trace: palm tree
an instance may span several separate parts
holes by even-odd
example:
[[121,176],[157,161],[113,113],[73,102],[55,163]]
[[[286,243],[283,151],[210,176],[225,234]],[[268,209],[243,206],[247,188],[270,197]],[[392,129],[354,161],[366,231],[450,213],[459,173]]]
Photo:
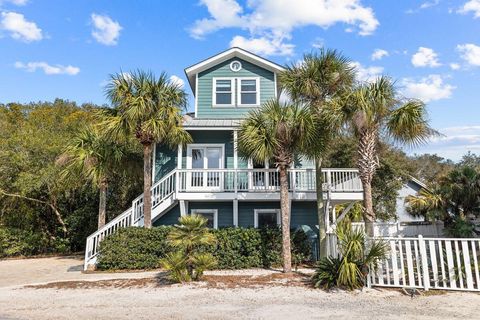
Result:
[[238,142],[238,148],[245,157],[250,157],[254,161],[262,163],[268,160],[273,160],[279,171],[280,181],[280,197],[281,207],[283,272],[291,272],[290,224],[290,214],[287,171],[291,166],[296,155],[305,154],[305,150],[318,139],[317,131],[315,127],[315,116],[306,108],[296,105],[282,104],[276,100],[270,100],[263,105],[261,109],[252,111],[242,123],[239,131]]
[[357,164],[364,192],[364,217],[367,234],[373,237],[373,224],[376,218],[373,208],[372,195],[372,179],[379,165],[378,154],[378,144],[382,135],[400,144],[414,146],[424,142],[433,135],[438,134],[428,124],[425,105],[422,101],[413,99],[399,99],[393,83],[388,77],[382,76],[372,83],[361,84],[344,98],[337,99],[329,104],[329,110],[325,112],[325,116],[329,117],[329,121],[347,124],[348,128],[352,130],[357,142]]
[[[294,101],[300,101],[309,105],[311,110],[316,114],[319,121],[317,127],[321,132],[321,138],[309,149],[311,155],[315,158],[316,176],[316,186],[322,186],[323,182],[323,177],[321,172],[322,160],[323,154],[329,142],[334,136],[333,131],[329,127],[331,123],[325,122],[318,115],[323,108],[326,102],[350,89],[353,84],[355,76],[354,69],[350,61],[339,52],[335,50],[326,50],[322,49],[319,53],[306,54],[301,62],[288,66],[286,70],[278,76],[282,87]],[[326,257],[326,236],[325,213],[323,206],[323,191],[321,187],[317,187],[317,210],[319,226],[319,231],[320,253],[321,257]]]
[[105,119],[103,126],[108,133],[116,137],[135,137],[143,148],[144,174],[144,196],[143,200],[144,210],[144,225],[147,229],[152,227],[151,217],[152,155],[153,147],[155,143],[165,144],[172,148],[176,148],[180,144],[185,144],[191,141],[190,135],[182,128],[182,111],[186,108],[187,98],[186,94],[179,84],[170,81],[165,73],[161,73],[157,79],[151,72],[138,71],[131,73],[119,73],[111,76],[111,80],[106,88],[106,94],[115,109]]
[[88,127],[81,130],[70,142],[66,147],[62,155],[58,159],[56,163],[64,167],[61,173],[62,178],[68,183],[79,183],[86,180],[92,183],[95,187],[99,189],[99,199],[98,230],[106,224],[106,210],[107,192],[109,181],[120,169],[124,170],[131,166],[125,164],[129,161],[134,159],[134,151],[126,144],[121,144],[113,141],[93,128]]

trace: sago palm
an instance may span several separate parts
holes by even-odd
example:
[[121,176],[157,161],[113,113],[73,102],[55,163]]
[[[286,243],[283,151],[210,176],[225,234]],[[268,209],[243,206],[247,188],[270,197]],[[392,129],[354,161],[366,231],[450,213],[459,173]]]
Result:
[[[286,70],[280,74],[279,79],[282,87],[294,101],[300,101],[308,104],[312,112],[319,114],[326,102],[350,89],[354,81],[355,74],[354,69],[350,61],[339,52],[335,50],[322,50],[318,53],[306,54],[301,62],[288,66]],[[324,121],[321,117],[316,117],[319,121],[316,128],[320,130],[321,135],[315,145],[310,146],[310,154],[315,157],[316,175],[317,195],[317,209],[319,228],[320,256],[326,256],[326,236],[325,213],[323,206],[323,191],[321,187],[323,183],[323,177],[321,171],[322,159],[324,152],[328,145],[329,141],[333,140],[335,130],[329,130],[330,123]]]
[[330,122],[344,123],[353,133],[357,142],[357,164],[361,181],[363,186],[364,200],[364,218],[368,235],[373,237],[373,224],[376,218],[373,208],[372,195],[372,179],[379,165],[378,154],[378,145],[381,137],[393,140],[393,142],[404,145],[414,146],[424,142],[431,136],[437,133],[428,124],[427,114],[425,105],[422,101],[413,99],[400,99],[392,81],[387,77],[380,77],[375,82],[362,84],[346,96],[330,101],[329,108],[325,113]]
[[180,144],[191,142],[191,136],[182,128],[182,116],[181,112],[185,109],[187,101],[186,94],[179,85],[171,81],[165,73],[161,73],[159,77],[155,77],[151,72],[137,71],[132,73],[121,73],[112,75],[109,83],[106,87],[106,94],[114,108],[102,124],[106,131],[115,137],[134,136],[143,148],[144,174],[144,226],[149,229],[152,225],[151,216],[152,205],[151,200],[152,172],[152,152],[155,143],[165,144],[172,148],[176,148]]
[[86,180],[92,183],[99,191],[99,203],[98,226],[99,229],[105,225],[106,221],[106,210],[107,192],[109,181],[115,173],[130,167],[127,163],[135,158],[135,154],[133,149],[128,144],[115,142],[93,128],[88,127],[78,132],[76,136],[72,138],[62,154],[56,162],[63,167],[61,175],[68,183],[80,183]]
[[312,146],[318,138],[318,132],[315,126],[315,116],[307,108],[296,105],[282,104],[276,100],[270,100],[263,105],[261,109],[250,112],[246,119],[241,124],[238,137],[238,148],[243,155],[250,158],[256,162],[263,163],[272,159],[279,171],[280,181],[280,191],[281,213],[283,272],[291,272],[290,222],[290,214],[287,170],[291,167],[295,156],[305,154],[308,147]]

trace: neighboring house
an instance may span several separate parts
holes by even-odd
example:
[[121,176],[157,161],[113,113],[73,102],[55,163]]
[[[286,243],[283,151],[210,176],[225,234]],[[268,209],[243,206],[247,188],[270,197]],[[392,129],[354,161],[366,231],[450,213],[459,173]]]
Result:
[[396,204],[396,221],[390,221],[386,222],[380,221],[377,222],[375,231],[377,236],[395,236],[416,237],[419,235],[426,237],[442,237],[444,234],[444,226],[442,221],[426,221],[425,217],[421,215],[414,215],[408,212],[407,205],[405,201],[408,196],[417,196],[422,188],[428,188],[425,184],[413,177],[411,177],[401,188],[398,193]]
[[[260,107],[265,101],[278,97],[281,91],[276,75],[285,69],[277,64],[239,48],[232,48],[184,69],[195,98],[195,113],[185,115],[183,126],[192,135],[193,143],[171,150],[161,144],[155,147],[153,158],[154,164],[154,184],[152,188],[152,199],[153,203],[152,218],[154,226],[175,224],[180,216],[196,213],[206,217],[210,228],[233,227],[253,227],[257,228],[280,225],[279,176],[272,163],[254,163],[237,152],[237,134],[241,121],[250,111]],[[315,170],[312,162],[299,159],[289,173],[289,184],[291,201],[291,227],[315,230],[318,223],[316,208]],[[358,201],[364,199],[357,169],[324,169],[325,210],[329,210],[336,204]],[[124,226],[143,226],[143,197],[134,200],[130,208],[87,239],[86,256],[86,265],[94,263],[99,243],[103,237]],[[332,214],[327,214],[328,225]]]

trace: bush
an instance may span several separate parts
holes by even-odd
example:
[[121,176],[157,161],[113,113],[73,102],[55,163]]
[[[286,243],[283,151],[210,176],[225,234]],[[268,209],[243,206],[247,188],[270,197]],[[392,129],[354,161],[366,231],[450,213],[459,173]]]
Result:
[[100,251],[98,258],[97,268],[102,270],[115,269],[151,269],[159,267],[159,259],[167,254],[171,249],[166,240],[167,235],[172,228],[167,226],[163,226],[149,229],[134,227],[127,228],[118,230],[115,234],[109,236],[101,242]]
[[[217,261],[217,269],[267,268],[281,265],[281,231],[276,228],[271,229],[237,228],[222,228],[211,231],[218,241],[216,246],[205,246],[202,250],[207,253],[211,253]],[[167,243],[167,235],[173,227],[163,226],[149,229],[131,227],[123,229],[107,238],[102,242],[98,259],[97,267],[104,270],[109,269],[141,269],[158,268],[160,259],[173,251]],[[292,260],[295,265],[302,262],[309,261],[311,256],[311,245],[304,231],[300,230],[292,233]]]
[[49,239],[46,235],[36,232],[10,228],[0,228],[0,258],[19,256],[29,256],[54,252],[64,253],[69,251],[69,244],[66,239],[58,238]]

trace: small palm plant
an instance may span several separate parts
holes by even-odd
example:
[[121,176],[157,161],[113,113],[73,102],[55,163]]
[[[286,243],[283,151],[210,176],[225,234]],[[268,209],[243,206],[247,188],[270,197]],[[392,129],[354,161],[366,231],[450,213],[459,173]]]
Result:
[[203,275],[203,271],[213,268],[216,264],[216,260],[213,255],[202,250],[206,246],[210,246],[216,244],[216,237],[211,233],[207,227],[208,220],[199,215],[187,215],[179,218],[179,224],[174,226],[174,228],[169,234],[167,238],[170,245],[178,250],[169,254],[161,260],[162,267],[168,271],[170,279],[176,282],[186,282],[199,280]]
[[339,257],[328,257],[321,259],[317,265],[317,269],[312,279],[314,286],[328,289],[335,286],[342,287],[352,290],[365,285],[370,266],[374,265],[386,257],[388,251],[387,244],[383,241],[368,239],[362,229],[358,228],[352,228],[350,223],[342,223],[337,226],[336,234],[338,238]]

